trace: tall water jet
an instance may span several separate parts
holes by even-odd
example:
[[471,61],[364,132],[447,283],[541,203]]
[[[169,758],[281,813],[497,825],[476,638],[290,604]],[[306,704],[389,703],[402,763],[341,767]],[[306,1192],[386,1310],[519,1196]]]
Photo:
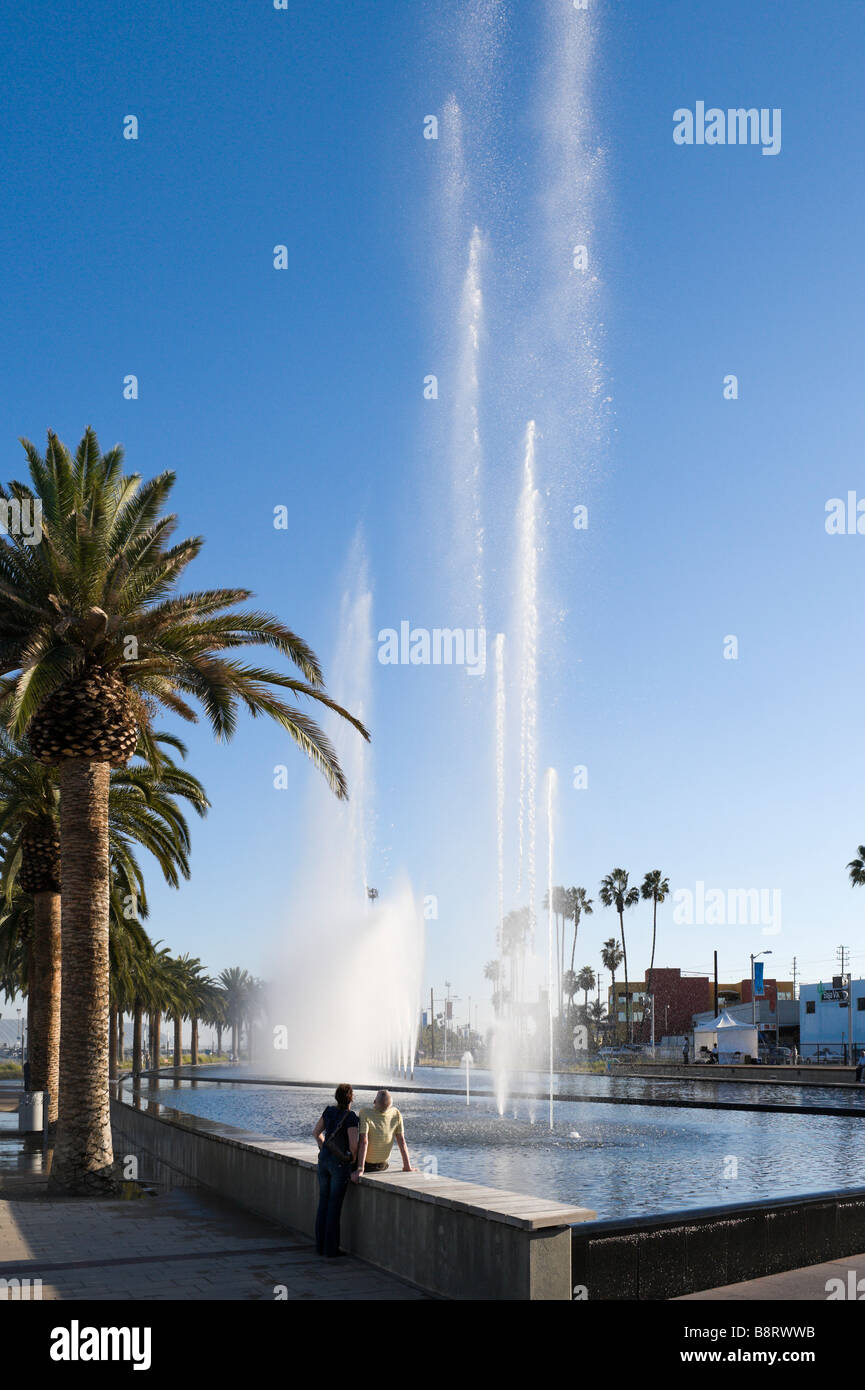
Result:
[[[270,1022],[275,1040],[273,1068],[283,1075],[333,1082],[364,1072],[367,1080],[385,1060],[406,1070],[414,1063],[422,982],[424,935],[422,911],[406,879],[371,899],[369,892],[373,782],[369,746],[341,721],[331,720],[328,729],[349,783],[350,801],[338,803],[319,779],[312,783],[304,826],[304,848],[288,913],[291,929],[275,974]],[[339,636],[331,670],[330,688],[335,699],[370,723],[373,652],[372,599],[361,542],[355,540],[339,617]]]
[[548,852],[547,879],[548,927],[548,1017],[549,1039],[549,1128],[553,1130],[554,1060],[554,1022],[553,999],[554,966],[553,943],[554,888],[554,799],[557,782],[557,775],[554,768],[548,768],[546,774],[547,844]]
[[521,891],[525,864],[530,914],[530,931],[534,928],[536,880],[536,840],[537,711],[538,575],[537,531],[538,527],[538,498],[535,482],[535,420],[528,422],[525,439],[522,488],[518,514],[517,595],[520,654],[519,688],[520,694],[520,764],[518,818],[518,864],[517,887]]
[[501,953],[502,941],[502,927],[504,915],[504,840],[505,818],[505,751],[506,695],[504,665],[505,634],[500,633],[495,637],[494,650],[495,672],[495,755],[496,777],[496,839],[497,861],[497,904],[498,942]]
[[[495,727],[497,906],[498,977],[496,983],[498,998],[494,1012],[495,1016],[494,1031],[499,1018],[504,1014],[504,902],[505,762],[506,694],[504,664],[505,634],[499,633],[495,637],[494,650],[495,674]],[[493,1067],[497,1102],[500,1116],[504,1113],[507,1087],[507,1075],[505,1059],[497,1046],[494,1032]]]
[[[462,290],[459,317],[460,340],[454,401],[453,452],[456,516],[456,526],[464,531],[459,545],[465,552],[471,575],[474,616],[479,630],[485,629],[484,596],[484,530],[481,506],[482,456],[479,410],[479,364],[483,323],[483,297],[481,279],[483,237],[476,226],[470,238],[467,267]],[[460,585],[463,578],[458,572],[455,577]]]

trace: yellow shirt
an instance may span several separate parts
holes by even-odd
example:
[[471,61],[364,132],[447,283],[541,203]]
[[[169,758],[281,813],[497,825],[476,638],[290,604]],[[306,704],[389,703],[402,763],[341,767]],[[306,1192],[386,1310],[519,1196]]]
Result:
[[382,1112],[375,1108],[362,1108],[359,1113],[359,1134],[361,1138],[367,1136],[368,1140],[367,1163],[385,1163],[390,1155],[395,1138],[403,1136],[403,1123],[400,1111],[391,1105],[386,1111]]

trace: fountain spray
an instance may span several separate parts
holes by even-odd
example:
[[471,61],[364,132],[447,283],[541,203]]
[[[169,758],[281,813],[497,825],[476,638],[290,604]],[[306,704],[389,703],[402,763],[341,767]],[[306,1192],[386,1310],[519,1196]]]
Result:
[[548,891],[548,1015],[549,1037],[549,1129],[553,1131],[554,1059],[553,988],[554,971],[553,938],[553,886],[554,840],[553,809],[557,777],[555,768],[548,768],[546,773],[547,793]]

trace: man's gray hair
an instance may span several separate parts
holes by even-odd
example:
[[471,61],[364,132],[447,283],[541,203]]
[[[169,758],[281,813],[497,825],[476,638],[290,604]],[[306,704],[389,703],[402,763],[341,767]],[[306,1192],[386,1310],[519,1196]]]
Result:
[[383,1111],[389,1109],[392,1103],[391,1093],[385,1089],[380,1089],[375,1096],[375,1104]]

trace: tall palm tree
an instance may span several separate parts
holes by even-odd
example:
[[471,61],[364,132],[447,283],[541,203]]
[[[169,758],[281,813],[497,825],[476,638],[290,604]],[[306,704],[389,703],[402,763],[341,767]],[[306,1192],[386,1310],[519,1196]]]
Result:
[[621,868],[616,868],[602,880],[599,891],[599,896],[604,906],[614,907],[619,915],[625,980],[626,1028],[628,1042],[633,1042],[631,1022],[631,1013],[626,944],[624,928],[624,911],[634,906],[639,900],[639,889],[635,886],[629,887],[629,873]]
[[857,856],[847,865],[851,886],[865,886],[865,845],[858,845]]
[[225,994],[226,1019],[232,1030],[232,1051],[236,1060],[239,1060],[241,1029],[246,1014],[249,991],[252,984],[252,978],[244,968],[232,967],[222,971],[218,978],[218,982]]
[[30,962],[32,958],[33,918],[33,899],[16,888],[8,899],[0,900],[0,988],[7,1000],[29,993]]
[[669,880],[657,869],[646,873],[641,888],[641,895],[644,900],[651,900],[653,904],[653,932],[650,965],[647,974],[647,993],[654,998],[653,977],[653,972],[656,944],[657,922],[657,909],[659,904],[664,902],[670,891]]
[[226,1010],[226,994],[217,981],[210,980],[200,1006],[200,1015],[202,1020],[217,1032],[217,1044],[216,1051],[219,1056],[222,1052],[222,1032],[227,1023]]
[[32,929],[28,941],[28,989],[30,1085],[34,1090],[48,1093],[48,1108],[43,1120],[47,1128],[56,1122],[59,1073],[60,1014],[60,844],[57,812],[58,790],[50,770],[34,762],[6,734],[0,730],[0,834],[3,838],[1,889],[8,902],[15,887],[32,899]]
[[[58,780],[54,769],[34,761],[25,746],[18,746],[0,727],[0,835],[7,835],[0,876],[0,888],[7,896],[14,882],[33,895],[34,923],[29,996],[33,1003],[33,1025],[30,1033],[31,1087],[49,1094],[44,1124],[52,1129],[57,1119],[60,1062],[61,982],[61,881]],[[158,732],[152,737],[160,757],[158,773],[147,762],[111,770],[108,799],[108,832],[111,891],[126,899],[119,911],[129,918],[131,905],[144,898],[143,878],[131,846],[147,848],[172,888],[189,876],[189,829],[176,799],[183,796],[202,817],[210,804],[198,779],[175,764],[165,749],[173,748],[185,756],[185,745],[172,735]]]
[[175,996],[172,1014],[174,1026],[174,1049],[173,1064],[176,1069],[182,1067],[182,1024],[185,1017],[191,1019],[198,1004],[198,996],[202,975],[202,966],[200,960],[185,953],[171,962],[171,968],[174,976]]
[[208,1021],[212,998],[217,988],[214,981],[207,975],[197,975],[191,983],[190,991],[192,1008],[191,1017],[191,1041],[190,1048],[191,1064],[195,1066],[199,1065],[199,1022]]
[[[29,547],[19,535],[0,536],[0,692],[10,695],[9,729],[17,736],[26,735],[35,758],[59,767],[62,895],[61,1101],[51,1187],[75,1193],[115,1188],[107,1071],[109,1006],[108,927],[109,908],[108,795],[110,767],[125,765],[141,738],[155,767],[159,757],[150,732],[153,714],[159,707],[191,721],[197,717],[189,699],[199,702],[218,740],[234,735],[239,708],[275,719],[322,771],[338,798],[347,797],[346,781],[331,742],[296,702],[308,698],[334,711],[368,737],[363,725],[327,695],[318,661],[308,645],[272,615],[235,608],[250,597],[245,589],[222,589],[179,595],[177,581],[202,547],[201,537],[169,545],[177,518],[163,513],[175,476],[166,471],[145,484],[139,475],[124,476],[119,446],[102,455],[94,432],[88,428],[73,458],[54,434],[49,434],[45,459],[25,440],[31,483],[14,482],[0,492],[5,500],[41,502],[42,532],[40,543]],[[269,646],[298,670],[299,677],[244,663],[231,653],[248,646]]]
[[520,984],[522,967],[527,947],[531,938],[532,930],[531,909],[526,906],[506,912],[501,925],[501,946],[502,957],[509,959],[509,993],[512,1001],[520,997]]
[[621,946],[616,938],[609,938],[603,945],[601,952],[602,961],[606,969],[610,971],[612,984],[612,996],[616,1034],[618,1034],[618,1007],[616,991],[616,972],[623,959],[623,954]]
[[570,970],[574,970],[575,952],[579,923],[583,915],[592,915],[593,911],[592,900],[588,898],[586,890],[582,887],[572,887],[566,891],[566,917],[574,922],[574,931],[570,964]]

